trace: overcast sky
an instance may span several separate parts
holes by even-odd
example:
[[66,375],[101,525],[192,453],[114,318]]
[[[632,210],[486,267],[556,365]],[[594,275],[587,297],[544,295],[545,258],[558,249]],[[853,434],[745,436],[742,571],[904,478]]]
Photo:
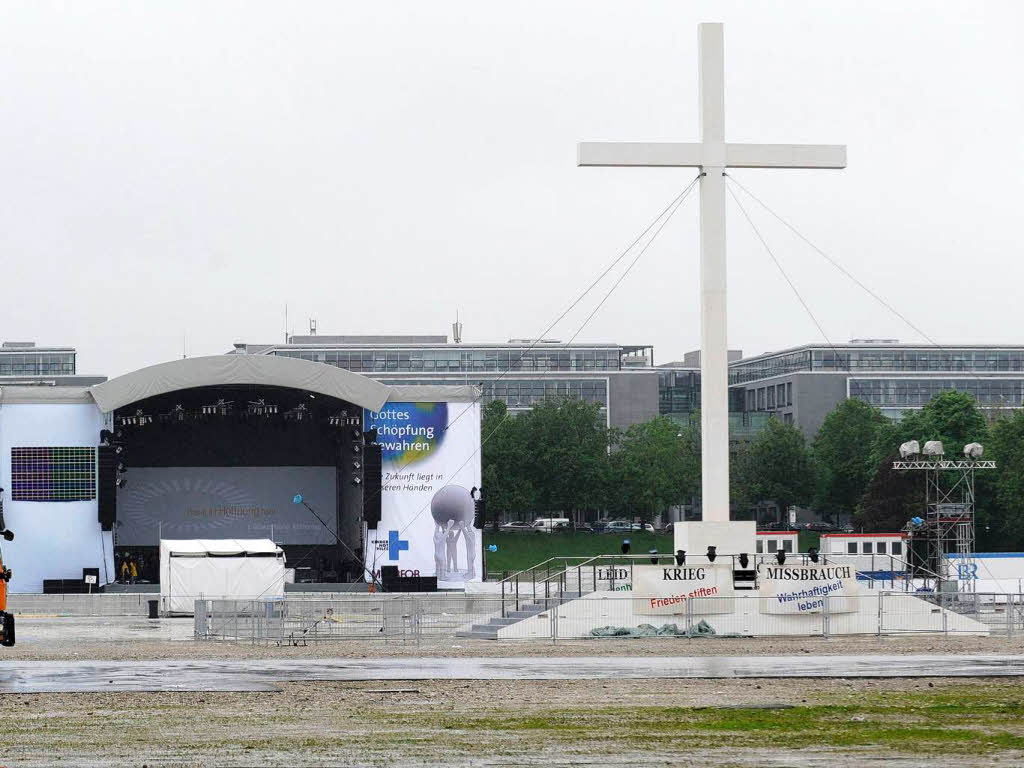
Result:
[[[446,333],[458,308],[468,343],[537,336],[695,175],[691,169],[576,168],[578,140],[697,140],[697,23],[725,21],[727,140],[847,144],[849,167],[843,171],[736,170],[733,175],[939,342],[1023,343],[1021,218],[1024,201],[1024,13],[1020,2],[595,2],[138,2],[4,2],[0,11],[0,339],[77,346],[80,372],[114,375],[181,355],[184,334],[189,355],[223,353],[236,341],[281,341],[287,302],[293,332],[304,333],[311,316],[325,333]],[[699,344],[697,196],[693,194],[577,340],[654,344],[657,363],[677,358]],[[751,354],[823,339],[730,199],[728,232],[730,345]],[[833,343],[860,336],[923,340],[752,204],[751,214]],[[606,290],[604,283],[548,336],[569,339]]]

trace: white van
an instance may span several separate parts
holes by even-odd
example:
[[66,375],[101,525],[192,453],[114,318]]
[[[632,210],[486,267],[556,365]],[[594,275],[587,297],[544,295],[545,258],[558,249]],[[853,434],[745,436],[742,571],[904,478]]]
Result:
[[551,533],[556,529],[568,529],[570,526],[570,520],[567,518],[538,518],[533,523],[533,528],[536,533]]

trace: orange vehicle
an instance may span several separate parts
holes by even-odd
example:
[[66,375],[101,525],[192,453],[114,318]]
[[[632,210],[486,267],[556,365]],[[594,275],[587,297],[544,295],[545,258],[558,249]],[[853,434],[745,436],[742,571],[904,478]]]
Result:
[[[15,622],[13,614],[7,612],[7,589],[12,573],[7,567],[3,565],[2,552],[0,552],[0,645],[12,647],[15,643]],[[15,538],[13,532],[7,529],[4,523],[2,510],[0,513],[0,536],[7,541],[11,541]]]

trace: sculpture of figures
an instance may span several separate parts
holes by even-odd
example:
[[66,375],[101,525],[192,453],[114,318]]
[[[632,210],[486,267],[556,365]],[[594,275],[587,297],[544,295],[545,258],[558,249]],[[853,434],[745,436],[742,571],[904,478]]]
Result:
[[463,540],[465,545],[467,566],[465,580],[472,580],[475,576],[475,561],[476,543],[475,532],[473,528],[472,522],[461,521]]
[[434,554],[435,574],[439,580],[443,580],[445,575],[445,541],[446,537],[445,532],[441,525],[436,525],[433,536]]

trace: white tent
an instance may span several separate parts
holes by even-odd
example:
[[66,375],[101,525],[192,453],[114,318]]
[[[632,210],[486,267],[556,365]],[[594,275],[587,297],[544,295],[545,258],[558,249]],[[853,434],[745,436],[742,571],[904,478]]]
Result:
[[285,569],[284,551],[269,539],[198,539],[194,540],[160,540],[160,564],[161,608],[164,612],[190,614],[194,612],[194,600],[198,598],[215,599],[253,599],[282,598],[284,593]]

